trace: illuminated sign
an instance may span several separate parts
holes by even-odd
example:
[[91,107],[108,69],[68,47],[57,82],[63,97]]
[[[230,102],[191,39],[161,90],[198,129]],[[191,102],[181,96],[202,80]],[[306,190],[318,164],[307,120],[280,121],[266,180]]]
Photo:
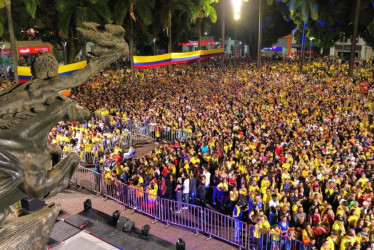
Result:
[[[198,42],[196,41],[192,42],[184,43],[179,43],[179,45],[186,46],[198,46]],[[212,45],[215,44],[215,41],[201,41],[201,46],[204,46],[208,44]]]
[[18,53],[21,54],[33,54],[41,52],[50,52],[50,47],[48,46],[43,46],[39,47],[22,47],[18,48]]
[[275,46],[271,47],[266,47],[261,50],[268,51],[282,51],[283,49],[283,47],[278,47]]
[[1,50],[0,51],[2,56],[11,56],[11,49],[3,49]]

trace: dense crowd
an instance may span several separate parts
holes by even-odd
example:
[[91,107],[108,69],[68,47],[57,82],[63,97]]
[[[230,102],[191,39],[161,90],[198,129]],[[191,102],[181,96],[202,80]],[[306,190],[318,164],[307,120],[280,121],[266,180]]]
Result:
[[[176,66],[170,75],[164,68],[137,71],[137,81],[131,84],[129,72],[103,72],[94,76],[85,84],[73,91],[73,96],[80,104],[101,115],[111,115],[106,122],[96,117],[84,124],[61,123],[50,134],[50,141],[60,145],[67,151],[77,148],[81,151],[95,153],[98,165],[94,171],[102,173],[108,186],[120,181],[165,198],[205,206],[207,202],[215,208],[231,215],[235,218],[255,225],[254,236],[260,240],[269,230],[273,241],[280,241],[279,234],[300,240],[312,249],[368,249],[374,241],[374,194],[372,184],[374,176],[374,160],[373,67],[368,65],[356,69],[354,77],[348,77],[347,65],[327,60],[317,60],[305,74],[298,74],[298,65],[293,62],[276,62],[265,64],[259,72],[250,62],[244,61],[236,66],[229,64],[224,67],[216,67],[215,63],[209,61],[201,66]],[[138,121],[145,126],[149,124],[187,131],[190,137],[161,143],[149,154],[128,162],[120,143]]]

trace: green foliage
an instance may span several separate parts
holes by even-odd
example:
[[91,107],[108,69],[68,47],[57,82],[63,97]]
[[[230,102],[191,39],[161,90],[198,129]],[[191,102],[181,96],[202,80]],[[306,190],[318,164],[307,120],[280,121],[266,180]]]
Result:
[[198,18],[209,18],[209,19],[212,23],[216,23],[217,21],[217,13],[215,8],[212,4],[216,3],[216,1],[214,0],[193,0],[193,4],[192,15],[192,22],[195,23]]
[[35,17],[36,12],[38,4],[39,4],[39,0],[23,0],[24,3],[26,8],[27,13],[34,19]]
[[56,0],[56,8],[60,13],[59,18],[60,22],[60,26],[62,33],[63,38],[67,38],[71,35],[68,31],[74,30],[75,33],[75,27],[82,27],[82,23],[85,21],[89,21],[101,23],[111,23],[111,14],[109,8],[107,4],[108,0],[83,0],[79,1],[73,0]]
[[133,4],[134,8],[134,13],[138,22],[139,18],[146,26],[150,25],[154,19],[154,14],[155,0],[125,0],[121,1],[113,0],[109,2],[109,6],[112,12],[113,20],[115,24],[123,25],[127,16],[129,12],[130,4]]

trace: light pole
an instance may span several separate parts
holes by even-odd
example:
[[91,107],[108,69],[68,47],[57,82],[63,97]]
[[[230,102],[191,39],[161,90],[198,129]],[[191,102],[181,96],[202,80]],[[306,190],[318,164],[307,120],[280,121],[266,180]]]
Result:
[[153,47],[154,55],[156,55],[155,45],[156,39],[155,37],[153,40]]
[[313,40],[316,38],[313,37],[308,38],[310,39],[310,43],[309,58],[309,66],[311,69],[311,56],[312,46]]
[[64,64],[66,65],[67,64],[67,60],[66,49],[67,41],[63,40],[65,41],[62,41],[64,56]]

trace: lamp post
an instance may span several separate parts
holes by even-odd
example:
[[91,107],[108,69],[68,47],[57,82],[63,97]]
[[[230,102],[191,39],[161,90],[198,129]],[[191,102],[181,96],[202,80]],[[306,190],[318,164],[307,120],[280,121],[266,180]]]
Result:
[[63,40],[65,41],[62,41],[64,56],[64,64],[66,65],[67,64],[67,60],[66,49],[67,41]]
[[155,45],[156,39],[155,37],[153,40],[153,47],[154,55],[156,55]]
[[309,58],[309,66],[311,69],[311,56],[312,46],[313,40],[316,38],[313,37],[308,38],[310,39],[310,43]]

